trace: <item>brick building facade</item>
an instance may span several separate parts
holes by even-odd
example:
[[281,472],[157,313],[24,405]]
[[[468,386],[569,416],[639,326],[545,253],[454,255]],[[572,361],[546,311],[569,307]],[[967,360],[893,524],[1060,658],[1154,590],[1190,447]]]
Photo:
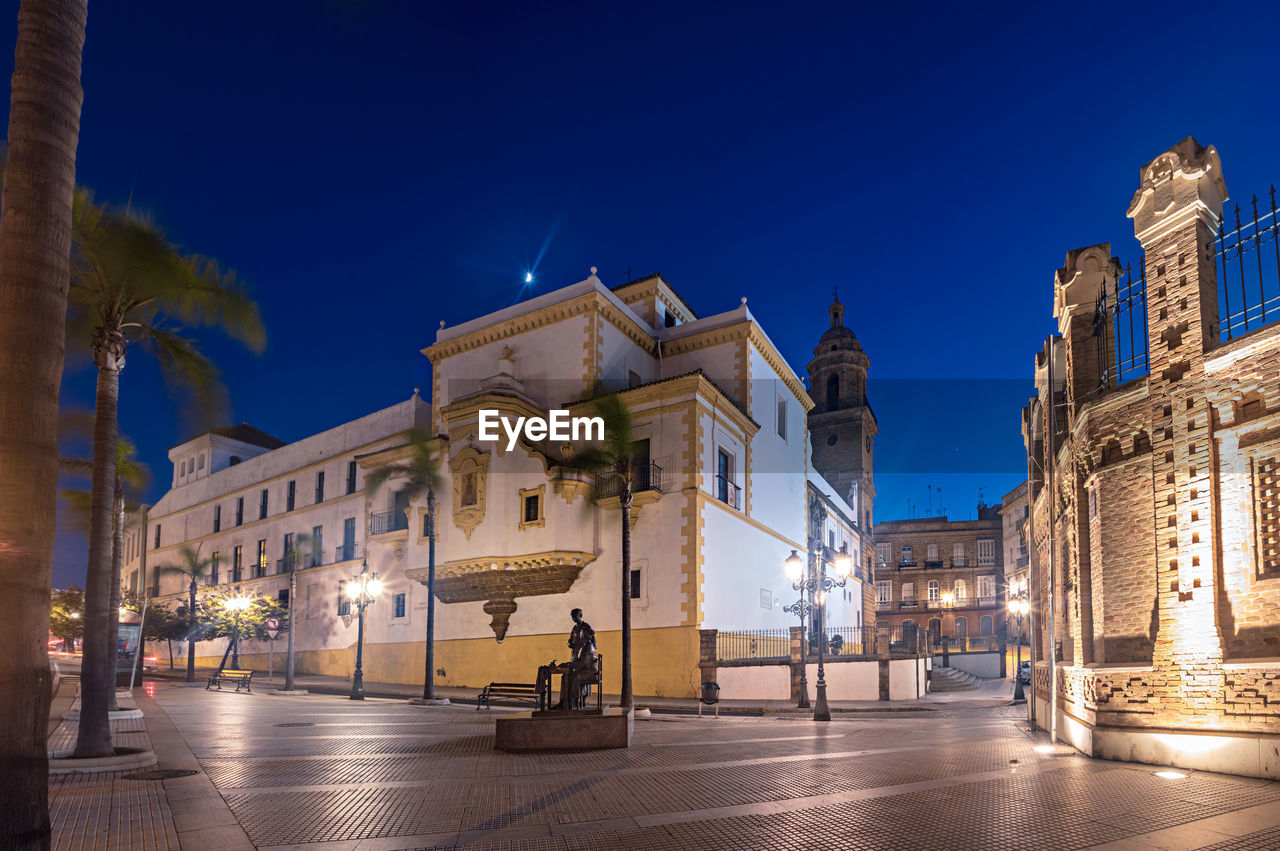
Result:
[[948,638],[953,648],[994,648],[1003,640],[1005,625],[1004,567],[1002,537],[1002,521],[998,506],[978,505],[978,520],[949,521],[945,516],[881,522],[874,525],[876,616],[878,626],[887,626],[910,642],[910,634],[917,629],[928,630],[934,646],[942,636]]
[[[1143,167],[1129,214],[1145,255],[1139,279],[1126,278],[1108,243],[1074,250],[1054,278],[1054,311],[1059,331],[1036,358],[1036,394],[1022,414],[1033,496],[1031,509],[1032,601],[1036,615],[1035,721],[1091,755],[1280,778],[1280,564],[1278,553],[1276,469],[1280,468],[1280,324],[1274,265],[1275,211],[1242,229],[1222,221],[1227,192],[1218,153],[1189,137]],[[1219,267],[1229,266],[1231,288],[1219,293]]]

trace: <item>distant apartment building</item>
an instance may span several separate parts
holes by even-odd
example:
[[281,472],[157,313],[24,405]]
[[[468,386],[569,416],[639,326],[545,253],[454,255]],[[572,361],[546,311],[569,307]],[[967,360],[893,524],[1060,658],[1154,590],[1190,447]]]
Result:
[[877,626],[887,626],[908,641],[917,630],[926,630],[935,646],[945,637],[952,648],[994,648],[1004,639],[1006,602],[1004,584],[1003,524],[999,506],[978,504],[976,520],[949,520],[944,516],[880,522],[874,525],[875,557],[875,602]]

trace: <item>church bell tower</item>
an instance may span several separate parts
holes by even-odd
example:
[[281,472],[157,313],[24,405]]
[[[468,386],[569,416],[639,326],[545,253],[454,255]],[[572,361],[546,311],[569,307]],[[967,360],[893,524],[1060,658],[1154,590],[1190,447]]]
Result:
[[844,305],[835,296],[829,309],[830,326],[822,335],[807,367],[814,406],[808,415],[808,425],[813,443],[813,466],[854,509],[857,521],[869,535],[871,527],[874,494],[873,475],[873,443],[878,431],[875,417],[866,398],[866,383],[869,360],[853,332],[844,323]]

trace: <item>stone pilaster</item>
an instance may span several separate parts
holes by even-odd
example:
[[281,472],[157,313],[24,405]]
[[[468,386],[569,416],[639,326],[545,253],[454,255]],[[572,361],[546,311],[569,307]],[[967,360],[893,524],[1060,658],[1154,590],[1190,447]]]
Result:
[[[1110,350],[1113,337],[1108,311],[1098,311],[1100,302],[1114,300],[1121,270],[1119,261],[1112,256],[1109,242],[1069,251],[1063,266],[1055,273],[1054,312],[1064,352],[1065,372],[1060,378],[1065,396],[1060,425],[1079,439],[1076,420],[1086,402],[1098,396],[1103,386],[1115,384],[1103,374],[1114,353]],[[1067,581],[1077,590],[1065,627],[1064,646],[1071,646],[1076,664],[1095,662],[1092,574],[1088,541],[1087,494],[1083,485],[1088,471],[1080,468],[1075,452],[1060,469],[1056,490],[1062,495],[1061,527],[1063,534],[1060,544],[1072,557],[1062,560],[1064,572],[1070,571],[1071,575],[1058,577],[1060,583]]]
[[1220,705],[1224,698],[1223,645],[1215,599],[1215,538],[1210,447],[1211,415],[1204,368],[1204,352],[1216,345],[1218,320],[1217,287],[1211,246],[1219,227],[1227,193],[1217,152],[1189,137],[1142,168],[1140,185],[1128,212],[1145,253],[1150,368],[1148,398],[1151,406],[1156,572],[1159,620],[1153,658],[1155,687],[1165,708],[1177,708],[1185,725],[1196,726],[1199,707]]

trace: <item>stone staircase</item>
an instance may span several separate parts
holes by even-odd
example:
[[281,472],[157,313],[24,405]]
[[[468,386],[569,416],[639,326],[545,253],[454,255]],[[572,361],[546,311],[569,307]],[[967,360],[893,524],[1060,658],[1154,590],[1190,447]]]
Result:
[[949,667],[935,667],[932,672],[931,687],[931,692],[950,692],[971,690],[976,689],[981,682],[980,678],[962,671]]

